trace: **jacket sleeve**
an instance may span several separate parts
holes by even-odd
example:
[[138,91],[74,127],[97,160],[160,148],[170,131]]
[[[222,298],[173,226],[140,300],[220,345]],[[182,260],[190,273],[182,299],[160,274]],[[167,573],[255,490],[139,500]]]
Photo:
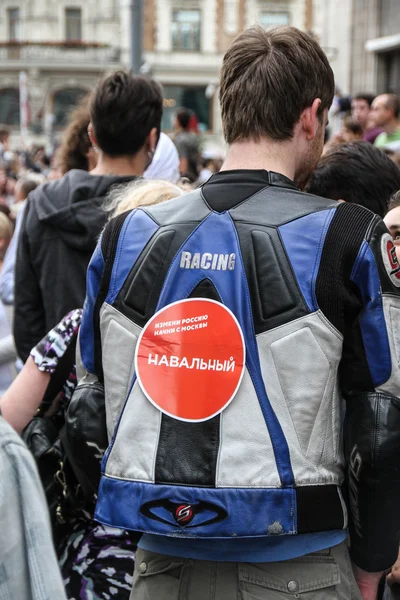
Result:
[[82,322],[79,337],[77,356],[77,364],[78,386],[84,379],[86,384],[89,380],[103,381],[102,354],[100,332],[100,309],[108,294],[116,249],[120,233],[126,217],[132,211],[127,211],[109,222],[105,228],[99,240],[88,267],[86,281],[86,296],[84,304]]
[[34,226],[34,217],[31,204],[32,200],[28,198],[18,242],[15,270],[15,302],[14,325],[14,337],[18,355],[25,362],[29,356],[31,349],[46,335],[46,329],[44,308],[40,286],[34,269],[33,260],[27,229],[27,225]]
[[352,559],[360,568],[371,572],[384,570],[392,566],[398,555],[400,527],[400,310],[400,269],[392,239],[382,221],[376,218],[360,248],[351,273],[350,291],[359,301],[359,310],[355,311],[353,305],[351,322],[345,333],[342,376],[341,385],[347,404],[344,437],[347,472],[351,550]]
[[100,238],[88,267],[86,279],[86,296],[84,304],[82,320],[79,337],[79,351],[77,356],[78,378],[78,384],[80,378],[90,375],[99,378],[97,356],[100,349],[100,341],[98,337],[99,307],[97,302],[105,266],[102,245],[102,238]]
[[52,535],[47,503],[37,466],[31,453],[14,430],[1,419],[0,426],[1,435],[0,458],[0,525],[3,542],[0,549],[1,579],[1,596],[14,599],[31,598],[53,598],[59,600],[66,600],[65,589],[59,568]]

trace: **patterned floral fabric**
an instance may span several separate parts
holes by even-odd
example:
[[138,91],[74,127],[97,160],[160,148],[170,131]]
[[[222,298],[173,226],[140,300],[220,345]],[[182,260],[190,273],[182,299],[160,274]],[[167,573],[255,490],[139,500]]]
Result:
[[66,589],[68,600],[128,600],[130,596],[134,566],[134,552],[136,548],[136,541],[126,532],[101,525],[89,520],[82,519],[77,521],[67,541],[59,550],[59,562]]
[[[55,372],[58,362],[62,357],[66,351],[69,345],[74,339],[78,333],[82,318],[82,309],[75,309],[69,313],[32,349],[30,354],[39,370],[45,372],[52,374]],[[60,397],[62,408],[66,408],[71,398],[77,384],[76,370],[74,365],[63,387]]]
[[72,340],[76,337],[82,320],[82,309],[75,309],[66,315],[33,349],[30,354],[34,361],[40,371],[49,373],[51,374],[55,372],[58,362],[63,356]]

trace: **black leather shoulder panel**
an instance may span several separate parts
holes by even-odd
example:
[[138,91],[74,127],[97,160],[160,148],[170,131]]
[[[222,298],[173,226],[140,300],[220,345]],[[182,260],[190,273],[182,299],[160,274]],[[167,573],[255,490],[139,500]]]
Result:
[[279,226],[316,211],[337,207],[337,202],[283,187],[273,186],[268,186],[230,211],[230,213],[235,221],[243,221],[262,225]]
[[202,221],[209,213],[210,209],[205,202],[200,188],[192,192],[184,194],[174,199],[151,206],[141,208],[154,220],[161,226],[179,223],[198,222]]
[[309,313],[298,286],[280,239],[278,231],[275,227],[264,227],[239,222],[235,224],[237,229],[251,297],[254,324],[256,334],[266,331],[301,317]]
[[161,227],[155,234],[131,270],[114,303],[115,307],[142,328],[155,312],[158,300],[168,269],[175,255],[182,244],[192,232],[199,223],[186,223],[173,226]]

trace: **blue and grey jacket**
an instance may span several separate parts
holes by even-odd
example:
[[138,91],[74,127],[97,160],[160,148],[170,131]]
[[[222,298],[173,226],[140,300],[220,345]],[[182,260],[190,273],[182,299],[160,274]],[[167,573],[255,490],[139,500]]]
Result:
[[[96,516],[103,524],[174,537],[224,538],[287,535],[348,528],[349,520],[353,558],[360,567],[374,572],[389,567],[397,557],[400,522],[400,399],[400,270],[390,236],[380,218],[358,205],[335,202],[301,193],[286,177],[267,171],[235,171],[216,174],[200,189],[169,202],[121,214],[106,227],[89,266],[80,347],[83,369],[78,390],[104,383],[109,447],[103,460]],[[243,334],[247,354],[244,374],[237,393],[226,408],[211,418],[198,422],[181,421],[161,411],[146,397],[135,372],[135,349],[142,330],[157,311],[186,298],[206,298],[223,304],[234,314]]]

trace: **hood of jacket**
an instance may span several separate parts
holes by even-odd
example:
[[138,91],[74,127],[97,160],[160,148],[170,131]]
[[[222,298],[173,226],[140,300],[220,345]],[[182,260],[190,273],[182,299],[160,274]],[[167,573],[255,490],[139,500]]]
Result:
[[55,229],[67,245],[83,250],[93,250],[99,235],[106,222],[107,215],[103,208],[106,195],[113,185],[127,183],[136,178],[132,176],[109,176],[91,175],[87,172],[82,170],[71,170],[65,174],[63,178],[46,183],[37,188],[29,196],[29,204],[35,212],[40,222]]

